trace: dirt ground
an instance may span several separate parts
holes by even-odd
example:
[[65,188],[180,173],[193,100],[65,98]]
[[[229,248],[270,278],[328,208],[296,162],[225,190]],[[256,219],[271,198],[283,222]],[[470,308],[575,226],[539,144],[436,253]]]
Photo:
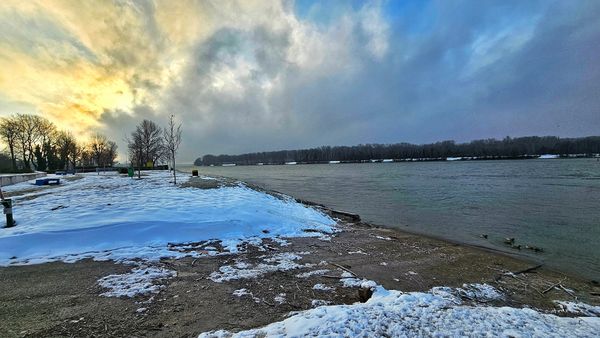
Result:
[[[312,299],[328,301],[334,304],[350,304],[361,300],[358,289],[342,287],[337,277],[343,272],[336,264],[354,272],[357,276],[373,280],[387,288],[405,291],[426,291],[435,286],[460,286],[464,283],[488,283],[502,290],[509,297],[499,305],[529,306],[549,311],[555,309],[552,300],[573,300],[574,296],[591,304],[600,304],[600,286],[542,268],[513,276],[503,275],[507,271],[517,272],[536,264],[495,253],[387,229],[373,228],[366,225],[342,222],[342,231],[327,241],[316,238],[289,239],[290,245],[282,247],[265,239],[271,253],[292,252],[311,252],[303,256],[301,263],[322,263],[317,267],[274,272],[255,279],[242,279],[219,283],[209,280],[208,275],[239,258],[251,262],[259,260],[266,253],[249,245],[246,253],[191,259],[163,260],[156,265],[177,271],[178,275],[165,283],[165,288],[149,303],[144,303],[149,297],[125,298],[109,298],[100,296],[104,289],[97,285],[97,280],[107,275],[128,272],[132,267],[111,262],[82,261],[70,264],[58,263],[0,268],[0,337],[193,337],[204,331],[223,329],[235,331],[258,327],[284,319],[290,312],[312,308]],[[316,275],[306,278],[297,278],[297,274],[317,269],[331,269],[325,276]],[[255,298],[232,296],[233,290],[246,288]],[[318,282],[336,289],[332,292],[323,292],[312,288]],[[576,293],[572,295],[560,289],[545,290],[557,282]],[[286,301],[280,304],[272,300],[280,293],[286,293]],[[136,312],[141,307],[148,308],[144,313]]]

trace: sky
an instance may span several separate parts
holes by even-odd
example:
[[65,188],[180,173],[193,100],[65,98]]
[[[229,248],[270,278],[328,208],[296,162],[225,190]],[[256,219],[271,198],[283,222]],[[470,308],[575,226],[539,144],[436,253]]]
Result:
[[125,139],[144,118],[164,125],[171,114],[182,123],[183,139],[178,158],[185,163],[205,154],[228,154],[329,145],[408,142],[425,143],[451,139],[461,142],[474,139],[532,135],[577,136],[600,135],[600,0],[555,1],[551,0],[330,1],[245,0],[235,1],[183,1],[1,0],[0,5],[0,117],[16,113],[36,113],[83,138],[99,131],[119,143],[121,160],[125,155]]

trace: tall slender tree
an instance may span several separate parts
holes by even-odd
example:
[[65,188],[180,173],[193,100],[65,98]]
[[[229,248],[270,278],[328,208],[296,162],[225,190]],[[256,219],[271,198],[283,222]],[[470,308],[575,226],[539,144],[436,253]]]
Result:
[[176,186],[176,156],[181,140],[182,131],[181,130],[181,123],[176,126],[174,115],[171,115],[167,127],[163,129],[164,143],[169,161],[173,172],[173,181]]

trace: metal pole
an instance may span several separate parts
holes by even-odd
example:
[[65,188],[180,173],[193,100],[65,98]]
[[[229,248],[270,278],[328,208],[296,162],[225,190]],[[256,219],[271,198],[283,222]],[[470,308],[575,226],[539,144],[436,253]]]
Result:
[[12,199],[8,198],[7,199],[3,199],[1,202],[4,208],[4,213],[6,216],[6,226],[4,227],[9,228],[15,226],[15,225],[12,212]]
[[2,190],[1,183],[0,186],[0,201],[1,203],[4,207],[4,214],[6,214],[6,226],[4,227],[8,228],[11,227],[15,225],[12,213],[12,199],[9,198],[5,199]]

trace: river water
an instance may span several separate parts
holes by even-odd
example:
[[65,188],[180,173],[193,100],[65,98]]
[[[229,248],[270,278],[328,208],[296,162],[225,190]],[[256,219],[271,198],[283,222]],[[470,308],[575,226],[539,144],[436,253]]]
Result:
[[[482,161],[463,161],[391,163],[294,165],[217,167],[186,167],[182,170],[198,169],[201,174],[224,176],[238,179],[299,198],[321,203],[332,208],[358,213],[367,222],[412,232],[421,233],[470,244],[480,245],[530,257],[549,266],[587,278],[600,280],[600,163],[595,159],[538,159],[532,160]],[[516,244],[540,247],[545,250],[540,254],[524,249],[516,250],[503,243],[505,237],[514,237]],[[483,234],[489,235],[487,239],[481,238]]]

